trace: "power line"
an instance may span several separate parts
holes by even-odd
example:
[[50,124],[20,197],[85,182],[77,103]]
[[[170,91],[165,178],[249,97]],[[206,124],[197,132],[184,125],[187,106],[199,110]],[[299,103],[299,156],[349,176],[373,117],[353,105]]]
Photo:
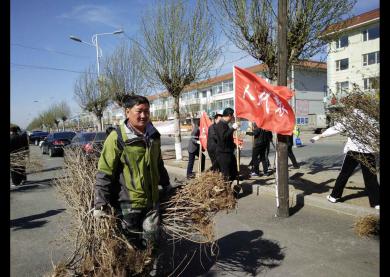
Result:
[[80,58],[91,59],[91,57],[84,56],[78,55],[76,55],[60,51],[52,50],[44,48],[40,48],[28,46],[17,43],[11,43],[11,46],[15,46],[23,48],[35,50],[40,51],[45,51],[54,53],[68,56]]
[[[51,70],[62,71],[76,73],[86,73],[84,72],[79,71],[64,69],[60,68],[48,67],[44,66],[30,65],[22,64],[12,63],[11,61],[11,65],[15,66],[31,68],[39,69],[44,70]],[[98,74],[96,73],[92,73],[91,71],[91,74]]]

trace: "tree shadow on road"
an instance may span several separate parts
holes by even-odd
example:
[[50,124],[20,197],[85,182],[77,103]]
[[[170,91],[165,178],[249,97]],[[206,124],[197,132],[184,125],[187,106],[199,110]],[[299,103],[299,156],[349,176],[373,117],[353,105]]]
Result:
[[62,166],[56,166],[58,167],[54,167],[45,169],[39,170],[28,172],[28,174],[33,174],[45,172],[57,170],[63,169],[66,167]]
[[344,157],[343,153],[339,155],[333,155],[316,157],[312,157],[306,160],[305,159],[306,165],[310,170],[307,174],[315,174],[322,171],[329,170],[339,170],[341,167]]
[[300,178],[305,174],[303,173],[296,173],[289,178],[289,182],[293,185],[295,189],[303,191],[303,195],[310,195],[314,193],[315,193],[319,194],[328,192],[333,187],[328,185],[330,183],[336,180],[335,178],[332,178],[320,183],[313,182],[306,179]]
[[57,177],[49,178],[38,180],[27,180],[23,185],[19,185],[15,187],[10,190],[11,193],[22,192],[26,192],[31,191],[37,189],[45,189],[45,188],[53,186],[55,180],[60,178],[62,179],[67,177],[63,176],[61,177]]
[[276,267],[280,265],[285,256],[281,248],[277,242],[261,238],[263,234],[259,229],[252,231],[239,231],[218,239],[214,245],[206,244],[198,244],[188,241],[177,241],[168,246],[164,252],[164,258],[161,258],[165,268],[170,267],[172,276],[184,276],[188,277],[197,276],[217,276],[220,271],[240,276],[244,273],[254,276],[260,272]]
[[13,231],[15,231],[23,229],[30,229],[34,228],[41,227],[46,224],[49,220],[37,220],[55,215],[64,211],[66,209],[57,209],[55,210],[49,210],[43,213],[38,214],[20,218],[11,220],[10,223],[10,228],[14,228]]
[[218,240],[217,243],[219,247],[219,252],[216,264],[218,271],[221,270],[231,272],[233,275],[235,271],[239,276],[244,272],[253,276],[255,276],[261,272],[278,266],[280,265],[285,256],[281,248],[277,242],[262,238],[263,232],[259,230],[255,230],[251,231],[238,231],[228,235]]

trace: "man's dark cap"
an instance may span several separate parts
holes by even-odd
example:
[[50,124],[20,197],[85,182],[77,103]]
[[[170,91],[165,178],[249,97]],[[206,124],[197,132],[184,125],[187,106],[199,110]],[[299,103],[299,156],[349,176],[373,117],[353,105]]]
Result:
[[223,116],[233,116],[234,114],[234,110],[231,108],[225,108],[223,112]]
[[214,115],[214,119],[217,119],[218,117],[222,117],[222,114],[218,113],[217,113]]

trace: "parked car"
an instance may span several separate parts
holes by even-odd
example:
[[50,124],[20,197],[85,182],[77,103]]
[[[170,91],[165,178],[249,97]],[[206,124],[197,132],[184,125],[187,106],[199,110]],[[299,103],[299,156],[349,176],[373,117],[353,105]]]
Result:
[[29,143],[34,143],[32,144],[38,145],[40,141],[44,140],[49,134],[49,132],[42,131],[40,130],[35,130],[37,131],[32,131],[30,135],[29,136]]
[[50,158],[57,154],[63,155],[63,147],[71,143],[71,141],[76,134],[75,132],[65,131],[67,132],[58,132],[50,134],[47,137],[42,144],[41,148],[42,150],[42,154],[49,154]]
[[65,147],[65,149],[79,150],[83,153],[88,156],[92,156],[97,157],[99,156],[103,146],[105,140],[107,136],[106,132],[80,132],[75,135],[72,140],[70,144]]

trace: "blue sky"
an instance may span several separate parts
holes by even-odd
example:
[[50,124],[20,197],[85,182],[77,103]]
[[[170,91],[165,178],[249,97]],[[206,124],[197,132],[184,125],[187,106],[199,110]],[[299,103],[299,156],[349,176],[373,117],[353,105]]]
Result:
[[[70,34],[76,36],[87,42],[91,42],[92,35],[98,33],[112,32],[122,28],[128,37],[136,38],[139,34],[139,23],[142,15],[153,1],[139,0],[117,0],[113,1],[101,0],[90,1],[72,0],[11,0],[11,14],[10,69],[11,83],[10,102],[11,121],[25,128],[33,118],[53,104],[64,100],[70,105],[73,114],[81,111],[73,97],[73,90],[74,82],[87,67],[91,65],[96,66],[96,55],[95,48],[69,39]],[[233,64],[244,67],[252,65],[257,62],[245,53],[236,48],[224,38],[221,38],[221,44],[225,44],[224,53],[220,63],[225,63],[219,74],[225,73],[231,70]],[[109,55],[123,40],[128,41],[125,35],[108,35],[99,37],[99,45],[103,53],[103,57]],[[379,7],[379,0],[369,1],[359,0],[352,12],[356,15]]]

